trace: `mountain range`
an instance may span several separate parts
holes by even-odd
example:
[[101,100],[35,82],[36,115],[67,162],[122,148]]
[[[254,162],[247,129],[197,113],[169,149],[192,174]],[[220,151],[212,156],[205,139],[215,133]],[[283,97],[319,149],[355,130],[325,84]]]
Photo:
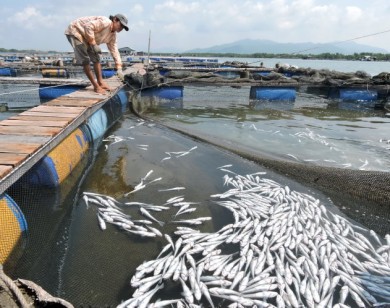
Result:
[[386,54],[390,52],[384,49],[357,43],[352,41],[342,42],[320,43],[305,42],[299,43],[281,43],[269,40],[258,40],[245,39],[234,42],[205,48],[198,48],[185,51],[187,53],[228,53],[245,54],[262,53],[285,54],[310,54],[314,55],[324,53],[338,53],[346,55],[357,53],[369,52],[370,53],[382,53]]

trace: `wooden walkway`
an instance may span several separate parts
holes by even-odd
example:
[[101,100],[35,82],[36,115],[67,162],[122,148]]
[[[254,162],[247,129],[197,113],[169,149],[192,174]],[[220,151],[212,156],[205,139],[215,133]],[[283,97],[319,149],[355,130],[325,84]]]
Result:
[[[105,95],[101,95],[94,92],[91,86],[63,96],[23,112],[0,122],[0,194],[15,182],[37,162],[49,152],[104,104],[109,99],[117,93],[124,85],[116,75],[105,80],[112,90]],[[124,73],[134,72],[140,70],[140,66],[133,68],[128,68]]]

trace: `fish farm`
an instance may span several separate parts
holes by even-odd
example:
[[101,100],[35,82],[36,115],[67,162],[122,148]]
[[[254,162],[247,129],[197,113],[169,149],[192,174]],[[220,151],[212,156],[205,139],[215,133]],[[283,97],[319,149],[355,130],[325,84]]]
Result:
[[373,77],[363,72],[350,73],[289,67],[264,68],[237,63],[218,64],[214,61],[174,62],[167,59],[155,59],[150,63],[127,63],[124,83],[109,66],[102,71],[112,90],[105,95],[95,94],[77,66],[37,67],[15,64],[0,69],[0,259],[0,306],[9,307],[356,307],[390,307],[390,138],[388,130],[390,122],[390,74],[385,72]]

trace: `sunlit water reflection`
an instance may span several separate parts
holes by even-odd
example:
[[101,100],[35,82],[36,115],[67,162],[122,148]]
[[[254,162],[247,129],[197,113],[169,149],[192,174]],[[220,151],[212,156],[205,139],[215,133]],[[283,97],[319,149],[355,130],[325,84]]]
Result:
[[333,101],[321,97],[298,92],[295,102],[276,101],[272,102],[249,100],[249,87],[242,87],[238,89],[229,87],[199,87],[185,86],[182,101],[176,103],[160,101],[156,97],[155,108],[148,111],[148,116],[156,115],[160,121],[173,122],[192,131],[225,139],[233,143],[238,143],[257,151],[289,160],[325,166],[358,170],[390,171],[390,165],[389,146],[386,142],[389,138],[388,128],[390,119],[385,117],[383,111],[365,107],[364,103],[354,102],[349,103]]

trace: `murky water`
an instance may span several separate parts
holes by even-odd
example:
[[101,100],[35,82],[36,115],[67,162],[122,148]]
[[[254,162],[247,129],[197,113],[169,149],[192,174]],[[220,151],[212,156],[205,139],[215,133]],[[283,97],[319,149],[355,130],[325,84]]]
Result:
[[[115,305],[131,297],[134,291],[130,286],[130,280],[139,265],[148,260],[154,259],[166,244],[166,240],[158,237],[150,239],[127,233],[115,226],[109,224],[104,232],[99,227],[96,206],[86,204],[82,198],[82,192],[93,192],[111,196],[122,202],[139,202],[157,205],[162,205],[174,196],[183,196],[186,201],[198,203],[196,212],[183,215],[182,219],[201,217],[213,217],[198,228],[202,232],[215,232],[234,220],[232,213],[226,209],[217,205],[211,196],[227,191],[223,177],[227,172],[217,168],[228,164],[235,173],[244,175],[259,172],[267,172],[263,177],[273,180],[295,191],[308,194],[319,200],[330,212],[343,216],[330,198],[322,193],[226,151],[175,132],[155,122],[170,123],[199,135],[205,134],[224,139],[232,144],[241,143],[252,149],[289,160],[320,165],[355,169],[388,171],[390,167],[388,143],[379,141],[389,139],[386,127],[389,121],[381,111],[363,108],[353,109],[341,109],[322,98],[299,94],[296,101],[266,106],[249,101],[249,89],[186,87],[183,100],[165,101],[155,100],[146,102],[150,107],[143,114],[151,120],[144,121],[129,112],[106,134],[123,137],[123,141],[118,142],[106,141],[98,148],[95,160],[88,170],[88,160],[73,177],[56,192],[28,191],[37,197],[33,200],[17,200],[28,220],[31,233],[20,258],[13,268],[13,276],[30,279],[38,283],[53,295],[60,296],[72,302],[75,306],[86,305],[98,306]],[[177,210],[173,208],[153,215],[166,223],[159,231],[172,235],[177,226],[172,221]],[[157,180],[146,187],[127,196],[151,170],[148,180]],[[135,206],[120,207],[134,219],[145,219]],[[180,290],[173,288],[167,294],[177,297]],[[189,154],[181,156],[171,154],[190,150]],[[389,223],[385,216],[380,223]],[[166,191],[178,187],[184,189]],[[351,221],[357,227],[361,224]]]
[[[143,239],[123,233],[118,228],[110,227],[104,232],[100,230],[96,216],[96,208],[86,206],[82,199],[73,200],[74,193],[62,199],[56,194],[35,191],[32,195],[38,196],[33,200],[29,200],[34,209],[18,200],[29,222],[30,236],[24,255],[20,260],[15,275],[36,281],[49,292],[70,300],[73,304],[114,305],[131,296],[132,292],[129,282],[137,266],[144,261],[156,256],[165,243],[162,239]],[[184,195],[186,200],[200,202],[198,215],[217,217],[213,221],[200,228],[204,231],[212,231],[218,229],[232,219],[228,212],[214,206],[210,200],[210,195],[223,190],[222,174],[216,167],[225,164],[233,164],[238,170],[245,172],[264,171],[256,165],[214,148],[197,142],[150,123],[141,124],[136,117],[129,115],[111,133],[119,136],[134,137],[132,141],[120,142],[108,147],[106,152],[103,146],[80,191],[90,191],[109,195],[126,202],[135,201],[161,205],[173,196]],[[149,170],[153,170],[153,179],[161,176],[162,180],[126,198],[122,196],[133,188]],[[195,146],[199,147],[190,155],[175,159],[162,161],[167,152],[188,150]],[[171,211],[158,218],[168,222],[161,231],[165,233],[172,233],[176,226],[169,223],[175,212]],[[178,186],[186,187],[185,191],[159,192],[159,190]],[[143,219],[136,208],[130,208],[126,211],[134,218]],[[139,145],[148,145],[147,150]]]

